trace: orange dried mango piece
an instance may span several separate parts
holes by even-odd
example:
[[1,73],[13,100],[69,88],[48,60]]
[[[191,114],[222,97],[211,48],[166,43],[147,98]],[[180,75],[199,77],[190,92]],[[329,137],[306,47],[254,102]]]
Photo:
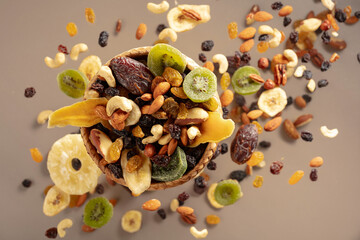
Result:
[[42,162],[43,158],[42,154],[41,153],[38,148],[31,148],[30,151],[32,158],[34,161],[39,163]]
[[80,127],[90,127],[102,121],[102,119],[96,114],[95,109],[96,105],[106,105],[108,100],[105,98],[93,98],[64,107],[57,110],[52,113],[49,117],[48,124],[48,128],[57,127],[63,127],[69,125]]

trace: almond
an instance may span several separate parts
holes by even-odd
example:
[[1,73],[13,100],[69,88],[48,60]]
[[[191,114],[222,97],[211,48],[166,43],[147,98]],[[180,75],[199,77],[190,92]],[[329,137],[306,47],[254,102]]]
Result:
[[313,117],[313,115],[311,114],[305,114],[300,116],[293,122],[293,123],[296,128],[303,126],[312,121]]
[[148,101],[152,100],[152,94],[150,93],[144,93],[140,98],[144,101]]
[[291,137],[293,139],[298,139],[300,136],[299,132],[296,129],[294,125],[290,120],[286,119],[283,124],[285,131],[289,137]]
[[156,99],[159,95],[163,95],[167,92],[168,92],[171,86],[170,85],[168,82],[160,82],[155,88],[153,94],[154,99]]
[[352,16],[350,17],[347,19],[346,19],[345,23],[351,25],[356,23],[357,21],[358,23],[358,18],[356,16]]
[[158,209],[161,205],[161,202],[159,200],[155,199],[152,199],[147,201],[142,205],[142,209],[149,211],[154,211]]
[[254,17],[255,21],[264,22],[272,19],[274,17],[271,14],[265,11],[260,11],[256,13],[255,13]]
[[146,114],[152,114],[159,110],[162,106],[164,103],[164,97],[165,96],[161,95],[155,98],[155,99],[150,106],[148,110],[148,113]]
[[299,96],[298,95],[295,99],[295,103],[298,107],[302,109],[303,108],[305,108],[307,104],[303,97]]
[[141,109],[141,113],[144,114],[148,114],[149,108],[150,110],[150,105],[144,105]]
[[293,9],[293,7],[289,5],[285,5],[287,6],[282,7],[279,12],[278,15],[282,17],[286,16],[292,13]]
[[111,118],[107,115],[106,111],[106,107],[103,105],[97,105],[95,108],[95,112],[97,116],[104,120],[108,120]]
[[250,123],[250,119],[249,118],[245,112],[244,111],[241,115],[241,121],[244,125],[245,123],[245,125]]
[[262,80],[262,77],[256,74],[249,74],[249,77],[254,81],[258,83],[264,83],[265,82],[263,78]]
[[244,53],[245,52],[249,52],[252,48],[254,45],[254,39],[250,39],[241,44],[240,48],[240,52]]
[[319,156],[314,158],[310,161],[309,166],[312,167],[319,167],[323,165],[323,158]]
[[159,150],[158,155],[165,155],[167,153],[168,149],[168,145],[167,144],[165,145]]
[[189,215],[193,213],[194,213],[194,209],[190,207],[185,206],[181,206],[177,208],[176,211],[181,215]]
[[168,145],[168,152],[167,150],[168,156],[171,156],[175,151],[178,144],[178,141],[175,139],[171,139]]
[[278,128],[281,124],[282,120],[282,117],[276,117],[267,122],[264,126],[264,130],[267,131],[273,131]]
[[138,27],[136,33],[136,39],[139,40],[146,34],[147,30],[147,25],[143,23],[141,23]]
[[263,111],[261,110],[253,110],[251,111],[247,114],[247,115],[249,119],[253,120],[259,118],[263,113]]
[[252,27],[247,27],[249,28],[246,28],[242,31],[239,33],[238,37],[241,39],[246,40],[250,39],[254,37],[256,32],[256,28]]
[[188,143],[187,128],[185,127],[184,126],[181,130],[181,134],[180,136],[181,142],[185,147]]
[[223,107],[226,107],[231,104],[234,98],[234,93],[229,89],[228,89],[224,91],[220,97],[220,101]]

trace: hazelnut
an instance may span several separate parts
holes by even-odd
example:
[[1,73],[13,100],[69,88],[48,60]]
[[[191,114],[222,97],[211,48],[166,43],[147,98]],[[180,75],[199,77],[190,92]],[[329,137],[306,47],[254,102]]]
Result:
[[269,59],[265,58],[260,58],[258,61],[258,67],[261,69],[267,69],[269,66]]
[[264,84],[264,88],[267,90],[272,89],[275,87],[275,82],[273,80],[269,79],[267,79]]

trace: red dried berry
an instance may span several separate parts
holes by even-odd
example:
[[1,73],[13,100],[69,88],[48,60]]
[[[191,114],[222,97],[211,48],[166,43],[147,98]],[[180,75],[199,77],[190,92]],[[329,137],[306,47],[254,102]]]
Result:
[[60,44],[58,47],[58,51],[67,55],[69,54],[69,53],[66,46]]
[[188,193],[184,192],[178,195],[178,200],[183,202],[187,200],[188,198],[189,200],[190,195]]
[[279,161],[274,161],[270,166],[270,172],[275,175],[281,174],[280,173],[280,172],[283,167],[283,163]]

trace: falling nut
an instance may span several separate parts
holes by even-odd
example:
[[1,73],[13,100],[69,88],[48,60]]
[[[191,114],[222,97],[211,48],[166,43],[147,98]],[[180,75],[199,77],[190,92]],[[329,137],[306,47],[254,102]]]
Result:
[[306,114],[299,116],[293,123],[296,128],[303,126],[307,124],[312,121],[313,117],[313,115],[311,114]]
[[222,74],[226,72],[228,68],[228,61],[225,55],[221,54],[217,54],[212,57],[212,61],[219,64],[219,73]]
[[316,84],[314,80],[312,79],[310,79],[307,84],[307,88],[310,92],[314,92],[316,88]]
[[295,99],[295,103],[298,107],[302,109],[303,108],[305,108],[307,104],[303,97],[299,96],[298,95]]
[[298,78],[302,77],[305,70],[306,70],[306,66],[305,65],[301,65],[297,67],[294,73],[294,76]]
[[195,139],[195,137],[201,136],[201,133],[198,127],[194,126],[191,126],[187,131],[187,135],[190,140],[191,140]]
[[322,22],[320,19],[314,18],[308,18],[310,19],[303,20],[301,25],[299,27],[299,31],[302,32],[315,32],[320,26]]
[[159,124],[152,126],[151,130],[151,134],[153,134],[153,136],[150,136],[143,139],[142,142],[144,144],[153,143],[159,140],[161,137],[163,133],[163,127]]
[[319,156],[314,158],[310,161],[309,166],[312,167],[319,167],[323,165],[323,158]]
[[178,207],[179,207],[179,203],[178,199],[173,199],[170,204],[170,209],[172,212],[176,212]]
[[147,9],[153,13],[158,14],[160,14],[166,12],[169,8],[169,3],[166,1],[162,1],[160,4],[150,3],[147,4]]
[[206,238],[208,234],[208,230],[206,229],[200,230],[202,231],[197,230],[193,225],[191,228],[190,226],[190,233],[197,239],[201,239]]
[[100,71],[99,69],[98,76],[99,76],[105,79],[105,80],[110,87],[115,87],[116,85],[116,81],[112,73],[111,69],[107,66],[101,66]]
[[294,125],[289,119],[285,119],[283,123],[284,128],[286,133],[287,133],[287,135],[293,139],[297,140],[300,136],[299,132],[297,131],[295,126]]
[[44,110],[40,112],[37,117],[37,123],[40,124],[45,124],[49,117],[49,115],[54,111],[50,110]]
[[284,50],[283,54],[287,59],[289,61],[286,66],[288,67],[286,68],[295,68],[298,63],[298,58],[295,52],[291,49],[287,49],[285,50]]
[[278,128],[281,124],[282,120],[282,117],[280,116],[278,117],[276,117],[267,122],[264,126],[264,130],[267,131],[273,131]]
[[120,109],[123,111],[128,113],[129,112],[132,110],[132,104],[130,100],[125,97],[115,96],[114,95],[107,103],[106,108],[106,112],[109,117],[117,110]]
[[72,227],[73,223],[73,221],[71,219],[67,218],[59,222],[59,224],[57,226],[57,231],[60,238],[64,238],[66,234],[65,229]]
[[177,34],[173,29],[169,28],[166,28],[164,29],[160,32],[159,37],[158,35],[159,40],[166,40],[164,39],[169,38],[172,42],[176,42],[177,40]]
[[71,50],[70,53],[70,58],[75,61],[77,60],[80,53],[88,51],[88,46],[84,43],[79,43],[75,45],[74,45]]
[[321,126],[320,130],[321,132],[325,137],[332,138],[336,137],[338,134],[338,129],[334,128],[335,129],[328,129],[327,126]]
[[45,57],[45,59],[44,60],[46,65],[50,68],[57,68],[61,66],[65,63],[65,54],[60,52],[56,54],[54,59],[53,59],[49,57]]
[[164,103],[164,96],[162,95],[160,95],[156,98],[155,99],[150,106],[147,114],[152,114],[159,110],[162,106]]
[[260,117],[263,113],[263,111],[261,110],[253,110],[248,113],[247,114],[248,118],[252,120],[254,120]]

